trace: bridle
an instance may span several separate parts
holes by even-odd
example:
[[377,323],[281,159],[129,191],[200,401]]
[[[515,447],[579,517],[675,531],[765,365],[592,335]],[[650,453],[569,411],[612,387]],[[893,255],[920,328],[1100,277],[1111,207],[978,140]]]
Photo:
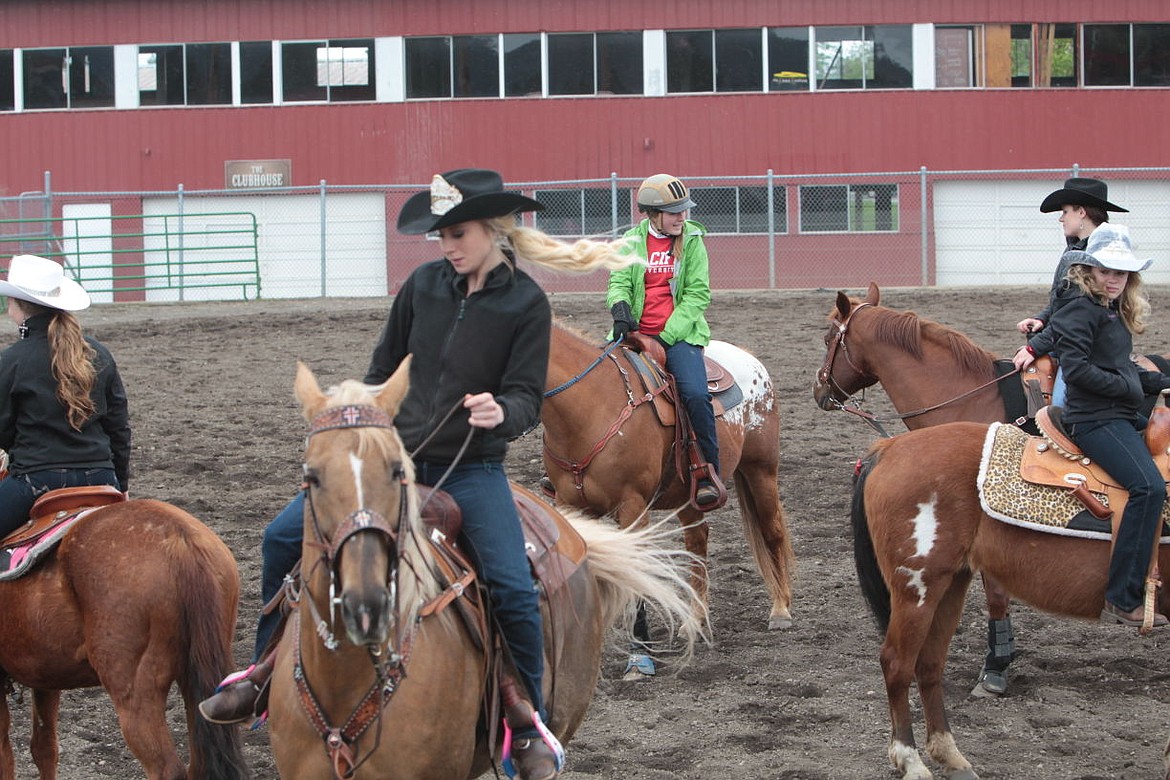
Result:
[[[294,680],[303,709],[323,740],[338,778],[351,778],[357,768],[374,754],[380,744],[381,728],[376,729],[374,743],[360,759],[355,756],[353,746],[372,724],[377,722],[405,673],[416,633],[417,620],[404,627],[402,621],[395,621],[394,652],[387,653],[381,644],[365,645],[375,672],[375,681],[341,727],[331,724],[311,689],[302,663],[299,625],[301,612],[297,609],[294,613]],[[397,581],[402,555],[399,538],[402,521],[407,516],[409,481],[405,468],[398,464],[392,475],[401,488],[397,514],[392,524],[382,513],[361,506],[342,520],[331,539],[323,532],[313,497],[314,488],[305,464],[306,478],[303,484],[314,538],[305,542],[321,552],[311,571],[323,567],[328,575],[329,620],[321,616],[305,576],[302,588],[310,593],[305,601],[312,616],[315,631],[328,651],[336,651],[340,644],[333,630],[341,600],[337,593],[339,559],[344,545],[361,533],[373,533],[382,537],[388,547],[391,564],[387,579],[392,604],[396,603]],[[312,420],[306,443],[316,434],[331,430],[355,428],[393,429],[393,419],[376,406],[351,404],[328,409]],[[290,577],[285,580],[293,606],[301,603],[299,592],[294,594]]]
[[[874,305],[866,300],[855,305],[842,322],[833,317],[830,327],[835,326],[835,332],[827,347],[825,359],[817,375],[818,383],[829,387],[832,391],[829,399],[834,407],[860,417],[885,439],[891,437],[881,422],[902,421],[934,411],[966,398],[1019,372],[1018,368],[990,380],[957,396],[933,405],[883,418],[879,418],[863,408],[864,389],[880,381],[879,377],[858,367],[849,354],[846,336],[853,317],[862,309]],[[833,374],[833,368],[839,353],[866,384],[862,387],[863,396],[859,399],[839,385]],[[844,401],[836,398],[837,393],[845,396]]]

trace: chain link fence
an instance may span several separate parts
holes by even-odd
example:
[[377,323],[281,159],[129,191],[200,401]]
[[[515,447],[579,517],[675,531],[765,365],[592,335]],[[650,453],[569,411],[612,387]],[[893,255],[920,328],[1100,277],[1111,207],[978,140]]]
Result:
[[[697,204],[690,217],[706,225],[713,289],[862,288],[872,280],[883,286],[1048,284],[1064,242],[1057,214],[1040,214],[1038,205],[1069,176],[1094,176],[1108,181],[1110,199],[1130,210],[1112,217],[1130,227],[1140,254],[1156,260],[1145,276],[1152,283],[1170,283],[1170,237],[1161,217],[1170,211],[1170,168],[1091,168],[1074,165],[1069,168],[965,171],[917,171],[803,175],[683,176]],[[111,225],[124,216],[176,215],[178,232],[190,234],[187,247],[232,215],[254,214],[261,296],[268,298],[381,295],[395,292],[415,266],[440,256],[435,240],[397,233],[395,219],[405,199],[428,184],[292,187],[265,189],[138,192],[55,192],[46,173],[45,191],[0,199],[0,240],[5,251],[40,252],[69,259],[78,237],[58,235],[54,218],[86,217],[91,266],[94,242],[108,241],[112,256],[135,241],[101,229],[103,215]],[[508,183],[546,204],[546,210],[524,215],[525,222],[564,240],[617,237],[640,219],[634,199],[642,178],[614,175],[599,179]],[[550,292],[603,292],[605,274],[565,275],[537,269],[533,273]],[[239,297],[238,291],[207,289],[194,294],[201,298]],[[126,292],[118,299],[135,299],[135,292]]]

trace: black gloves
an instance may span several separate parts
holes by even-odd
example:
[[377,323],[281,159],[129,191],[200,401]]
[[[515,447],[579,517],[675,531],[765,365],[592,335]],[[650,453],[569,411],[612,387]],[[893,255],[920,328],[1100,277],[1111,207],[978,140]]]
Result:
[[1157,372],[1143,371],[1139,371],[1139,376],[1143,393],[1148,396],[1157,394],[1166,389],[1170,389],[1170,376]]
[[635,324],[629,304],[624,301],[620,301],[611,306],[611,313],[613,320],[613,338],[616,340],[624,338],[633,329]]

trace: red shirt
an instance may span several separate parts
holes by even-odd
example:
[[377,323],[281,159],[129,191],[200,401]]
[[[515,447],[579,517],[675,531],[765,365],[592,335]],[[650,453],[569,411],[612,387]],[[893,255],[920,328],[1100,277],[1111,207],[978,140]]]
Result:
[[675,238],[673,236],[657,237],[650,233],[647,238],[647,268],[645,274],[645,302],[638,329],[644,334],[653,336],[661,333],[674,308],[672,285],[675,261],[673,251]]

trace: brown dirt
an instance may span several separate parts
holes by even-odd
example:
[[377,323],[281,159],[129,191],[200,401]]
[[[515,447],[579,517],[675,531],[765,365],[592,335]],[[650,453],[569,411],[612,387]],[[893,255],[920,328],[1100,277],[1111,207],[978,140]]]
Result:
[[[811,381],[823,355],[824,322],[835,291],[717,293],[710,314],[716,336],[754,351],[772,373],[783,414],[781,488],[797,557],[793,630],[767,632],[768,599],[748,554],[733,501],[711,518],[711,599],[716,645],[701,651],[690,666],[642,684],[621,681],[622,654],[609,651],[589,717],[569,746],[568,778],[784,778],[814,780],[891,777],[886,758],[888,723],[877,653],[880,638],[857,590],[847,521],[852,466],[874,435],[854,418],[822,412],[811,402]],[[303,429],[291,392],[295,358],[307,359],[325,384],[362,375],[388,306],[385,299],[103,306],[82,314],[83,326],[113,349],[128,387],[135,432],[132,495],[170,500],[208,522],[235,551],[245,585],[236,648],[238,661],[248,656],[258,604],[259,542],[264,525],[296,490]],[[983,778],[1161,778],[1161,748],[1168,729],[1165,648],[1170,632],[1143,639],[1130,630],[1043,615],[1019,604],[1014,609],[1018,650],[1009,695],[997,701],[968,698],[986,643],[981,593],[976,584],[951,650],[947,699],[956,739]],[[950,324],[993,351],[1008,355],[1020,341],[1013,324],[1042,304],[1042,289],[890,289],[883,302]],[[104,691],[67,692],[62,705],[62,778],[137,777],[142,771],[125,747]],[[553,309],[582,329],[600,334],[607,318],[597,296],[556,295]],[[541,473],[539,432],[517,442],[509,458],[513,477],[531,486]],[[245,736],[248,758],[257,778],[275,777],[265,731]],[[13,730],[20,779],[36,776],[27,754],[27,706],[16,706]],[[1155,325],[1139,345],[1152,352],[1168,343],[1166,326]],[[877,413],[889,413],[879,388],[869,398]],[[1168,305],[1168,290],[1153,289],[1155,311]],[[185,740],[178,706],[171,712],[175,733]]]

